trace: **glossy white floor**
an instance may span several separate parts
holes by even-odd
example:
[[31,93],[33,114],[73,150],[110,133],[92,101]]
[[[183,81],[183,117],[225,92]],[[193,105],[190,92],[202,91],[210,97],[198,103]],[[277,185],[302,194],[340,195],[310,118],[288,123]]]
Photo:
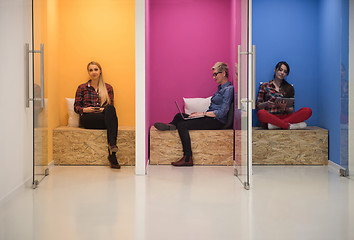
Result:
[[238,179],[233,177],[233,167],[208,167],[174,168],[170,166],[150,166],[149,176],[135,176],[133,167],[125,167],[120,170],[113,170],[107,167],[54,167],[47,178],[42,181],[38,189],[34,190],[28,188],[17,193],[9,200],[0,206],[0,240],[7,240],[59,240],[138,239],[161,240],[188,239],[218,240],[279,239],[329,239],[333,240],[354,239],[354,184],[353,179],[339,177],[325,166],[307,167],[296,167],[262,166],[254,167],[253,184],[250,191],[244,190]]

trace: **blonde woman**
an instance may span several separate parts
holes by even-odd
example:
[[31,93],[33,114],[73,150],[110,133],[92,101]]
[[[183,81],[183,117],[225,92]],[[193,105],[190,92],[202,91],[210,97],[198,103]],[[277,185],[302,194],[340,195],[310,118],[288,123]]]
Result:
[[170,123],[157,122],[153,125],[160,131],[173,130],[177,129],[181,140],[184,156],[179,160],[171,163],[172,165],[177,167],[184,166],[193,166],[193,161],[190,136],[189,134],[189,130],[212,130],[221,129],[226,124],[233,97],[234,89],[231,83],[228,79],[229,71],[228,65],[223,62],[218,62],[211,68],[213,80],[218,84],[219,84],[218,89],[212,97],[209,109],[205,112],[196,112],[189,115],[184,114],[185,119],[186,118],[200,117],[199,118],[184,120],[179,112],[178,112]]
[[75,98],[74,109],[76,113],[80,114],[80,126],[89,129],[107,129],[108,150],[109,154],[108,158],[111,168],[115,168],[119,169],[120,167],[116,157],[116,153],[118,150],[116,143],[117,139],[118,121],[115,108],[113,104],[114,99],[114,95],[112,86],[104,82],[102,75],[102,69],[99,63],[95,62],[90,62],[87,66],[87,70],[90,77],[89,81],[78,86]]

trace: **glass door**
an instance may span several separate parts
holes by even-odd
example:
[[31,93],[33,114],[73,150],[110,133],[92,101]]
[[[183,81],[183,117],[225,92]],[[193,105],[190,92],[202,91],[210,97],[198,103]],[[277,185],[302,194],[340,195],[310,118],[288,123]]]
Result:
[[346,1],[342,1],[341,28],[341,35],[339,36],[341,40],[341,45],[340,74],[340,78],[341,82],[340,87],[341,91],[340,96],[340,165],[343,167],[340,170],[340,176],[349,176],[349,171],[353,171],[353,169],[349,169],[349,131],[350,128],[349,123],[349,80],[348,82],[349,74],[349,37],[349,14],[348,7]]
[[33,65],[32,75],[33,79],[32,83],[33,85],[33,187],[36,188],[42,179],[49,174],[48,165],[48,115],[46,86],[44,75],[44,46],[42,38],[42,17],[41,10],[42,8],[40,0],[33,0],[32,3],[33,10],[32,21],[32,49],[30,57],[32,61]]
[[241,0],[241,43],[238,47],[238,56],[236,66],[236,83],[235,88],[237,88],[235,92],[236,105],[235,114],[235,134],[234,169],[234,173],[245,187],[245,189],[249,189],[251,184],[252,164],[252,110],[255,104],[254,94],[255,46],[252,47],[251,24],[251,18],[252,0]]

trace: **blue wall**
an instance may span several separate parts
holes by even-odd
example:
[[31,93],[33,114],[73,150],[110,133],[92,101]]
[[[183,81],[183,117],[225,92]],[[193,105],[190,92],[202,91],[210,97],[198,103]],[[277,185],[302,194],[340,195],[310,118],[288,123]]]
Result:
[[319,100],[323,103],[319,105],[320,120],[319,125],[329,130],[329,159],[338,164],[340,163],[339,159],[340,147],[340,73],[340,43],[341,35],[340,20],[341,22],[340,13],[341,15],[340,1],[336,0],[321,0],[319,9],[321,25],[319,26],[320,44],[321,51],[319,57],[319,73],[320,77]]
[[341,68],[348,69],[349,35],[349,13],[348,15],[349,3],[347,0],[320,0],[319,17],[321,23],[319,27],[320,43],[320,65],[321,87],[319,90],[320,101],[323,103],[319,105],[320,109],[320,125],[329,130],[329,158],[330,160],[347,168],[348,157],[347,152],[347,145],[348,141],[347,134],[347,130],[341,131],[341,117],[343,120],[343,113],[347,112],[347,104],[343,104],[340,100],[348,101],[348,96],[343,98],[342,92],[346,90],[342,88],[343,81],[347,81],[347,71],[343,74]]
[[[340,144],[341,72],[340,67],[347,58],[348,47],[345,40],[348,36],[346,30],[349,20],[341,10],[350,8],[347,0],[267,0],[253,0],[253,41],[256,46],[256,81],[258,86],[259,82],[272,80],[275,64],[283,59],[289,63],[291,71],[287,79],[290,83],[294,84],[296,101],[295,110],[306,106],[313,110],[313,116],[307,121],[308,125],[316,125],[329,130],[329,160],[340,165]],[[257,125],[258,121],[255,116],[254,124]]]
[[310,107],[313,111],[313,116],[306,122],[310,125],[318,125],[319,118],[318,107],[318,89],[317,84],[319,79],[318,70],[318,54],[319,50],[318,41],[318,0],[298,0],[294,1],[290,0],[270,0],[266,1],[262,0],[253,0],[253,41],[256,46],[256,86],[261,82],[265,82],[273,79],[274,69],[277,62],[284,60],[288,62],[290,66],[290,73],[287,79],[289,83],[294,84],[296,101],[295,106],[295,111],[302,107]]

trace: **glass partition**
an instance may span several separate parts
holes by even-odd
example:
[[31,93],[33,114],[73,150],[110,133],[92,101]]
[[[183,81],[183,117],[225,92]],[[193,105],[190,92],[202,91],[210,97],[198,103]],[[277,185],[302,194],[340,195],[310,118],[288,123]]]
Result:
[[45,176],[49,174],[48,163],[48,105],[47,101],[46,80],[44,77],[44,46],[42,38],[41,29],[42,20],[41,9],[42,8],[40,0],[33,0],[33,13],[32,40],[33,38],[32,49],[33,73],[33,188],[37,187],[39,183]]
[[349,142],[349,136],[348,132],[349,128],[349,84],[348,80],[349,74],[348,75],[349,65],[349,18],[348,1],[342,0],[341,29],[341,51],[340,78],[341,82],[340,105],[340,164],[344,169],[341,169],[340,174],[343,176],[349,176]]
[[238,61],[236,64],[236,93],[235,100],[236,98],[235,121],[235,139],[234,168],[235,176],[237,176],[247,190],[249,189],[251,181],[252,163],[252,108],[254,105],[253,98],[254,100],[254,71],[255,49],[251,43],[251,0],[241,0],[241,7],[240,11],[241,17],[241,43],[238,47]]

